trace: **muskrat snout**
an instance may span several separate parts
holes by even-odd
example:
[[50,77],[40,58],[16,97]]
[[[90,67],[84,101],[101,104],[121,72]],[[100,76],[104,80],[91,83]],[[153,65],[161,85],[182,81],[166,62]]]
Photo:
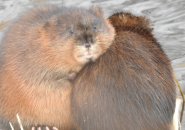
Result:
[[85,46],[88,50],[91,46],[91,43],[85,43]]

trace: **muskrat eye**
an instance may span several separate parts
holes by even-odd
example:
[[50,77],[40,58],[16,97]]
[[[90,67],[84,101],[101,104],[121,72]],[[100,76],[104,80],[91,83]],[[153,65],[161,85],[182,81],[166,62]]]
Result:
[[93,29],[95,32],[99,31],[100,25],[101,23],[99,19],[97,19],[93,22],[92,27],[93,25]]
[[95,32],[99,32],[100,29],[98,28],[100,27],[94,26],[93,27],[93,31]]
[[93,26],[93,30],[97,31],[95,30],[97,30],[97,26]]
[[69,33],[70,35],[74,35],[74,27],[72,25],[69,29]]
[[73,35],[74,34],[74,30],[69,30],[70,35]]

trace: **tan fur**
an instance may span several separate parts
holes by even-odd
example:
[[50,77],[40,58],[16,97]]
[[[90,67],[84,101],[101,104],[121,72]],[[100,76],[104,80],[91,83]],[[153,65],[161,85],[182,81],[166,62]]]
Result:
[[[60,11],[65,11],[55,6],[54,7],[32,10],[26,13],[17,20],[10,28],[3,39],[1,49],[0,62],[2,63],[0,67],[0,116],[6,120],[11,122],[16,125],[16,114],[18,113],[23,123],[23,127],[29,127],[35,125],[45,125],[58,127],[61,130],[71,129],[75,127],[75,123],[73,121],[71,113],[71,92],[72,86],[70,80],[72,74],[72,76],[79,72],[84,65],[88,62],[88,55],[94,61],[102,55],[110,46],[114,37],[114,28],[104,20],[105,24],[108,29],[105,33],[99,32],[96,37],[96,41],[88,51],[87,48],[77,46],[77,41],[71,37],[66,38],[64,34],[60,34],[60,29],[64,29],[69,24],[75,22],[73,16],[69,17],[71,23],[66,22],[64,27],[56,25],[59,19]],[[83,12],[88,11],[83,9],[76,13],[80,16]],[[74,11],[74,17],[76,14],[75,9],[68,9]],[[91,18],[90,12],[89,17]]]

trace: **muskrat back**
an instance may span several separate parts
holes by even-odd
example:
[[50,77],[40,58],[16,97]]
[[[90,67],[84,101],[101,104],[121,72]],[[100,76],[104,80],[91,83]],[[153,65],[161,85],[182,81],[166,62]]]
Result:
[[82,130],[174,130],[173,121],[173,116],[175,107],[176,91],[175,83],[173,77],[173,73],[170,61],[153,35],[148,20],[144,17],[138,17],[131,14],[121,12],[113,15],[109,18],[116,31],[115,40],[108,50],[94,63],[89,64],[84,67],[75,80],[72,92],[72,106],[75,118]]

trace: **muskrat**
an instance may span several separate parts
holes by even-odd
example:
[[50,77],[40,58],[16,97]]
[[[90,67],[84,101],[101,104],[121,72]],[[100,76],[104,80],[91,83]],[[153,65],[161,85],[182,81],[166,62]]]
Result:
[[139,16],[134,16],[133,14],[125,12],[120,12],[112,15],[108,19],[115,28],[115,39],[110,47],[96,62],[87,64],[78,74],[74,82],[73,81],[74,86],[72,89],[72,105],[74,117],[81,130],[174,130],[173,121],[173,116],[175,108],[176,88],[174,80],[172,67],[169,59],[152,33],[152,29],[150,26],[150,22],[145,17]]
[[114,29],[107,19],[105,19],[100,7],[89,7],[89,9],[73,7],[66,7],[48,6],[33,9],[22,14],[10,27],[4,36],[0,47],[1,49],[0,56],[0,116],[4,122],[5,121],[6,126],[3,130],[11,129],[7,127],[7,120],[16,126],[16,114],[18,113],[22,121],[23,127],[30,130],[31,126],[41,125],[53,126],[57,127],[61,130],[65,129],[65,130],[74,128],[74,124],[71,113],[71,94],[72,86],[71,82],[75,77],[76,74],[82,69],[84,65],[90,62],[93,62],[99,58],[110,46],[114,38]]

